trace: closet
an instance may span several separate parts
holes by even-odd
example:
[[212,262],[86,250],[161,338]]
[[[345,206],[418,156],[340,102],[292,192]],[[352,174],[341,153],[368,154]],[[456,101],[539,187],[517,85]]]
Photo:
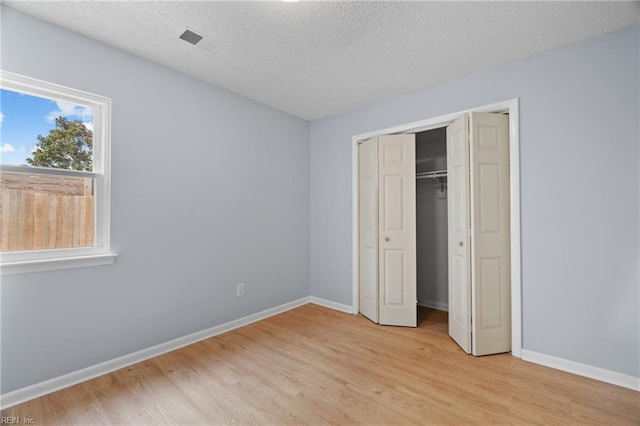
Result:
[[[360,312],[376,323],[387,325],[416,326],[417,303],[437,308],[449,307],[449,334],[465,352],[480,355],[510,351],[511,346],[510,261],[508,115],[472,112],[463,115],[444,128],[416,134],[381,135],[360,142],[358,147],[359,289]],[[446,138],[446,161],[443,156],[443,130]],[[445,262],[437,253],[446,254],[446,275],[443,269]],[[447,285],[446,298],[443,287],[445,276]],[[442,236],[446,227],[446,246]]]

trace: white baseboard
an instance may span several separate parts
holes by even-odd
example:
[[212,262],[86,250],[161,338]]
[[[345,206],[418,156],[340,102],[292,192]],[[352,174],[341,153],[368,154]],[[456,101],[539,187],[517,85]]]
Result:
[[332,309],[350,314],[354,313],[353,311],[353,307],[349,305],[345,305],[325,299],[316,297],[311,295],[310,299],[310,303],[312,303]]
[[32,385],[4,394],[0,396],[0,409],[4,409],[74,385],[109,373],[200,341],[238,328],[310,303],[312,297],[305,297],[254,314],[213,327],[126,355]]
[[601,368],[564,359],[528,350],[522,348],[522,359],[534,363],[593,379],[612,384],[640,392],[640,377],[636,377]]
[[448,312],[448,303],[437,302],[433,301],[419,301],[417,306],[425,307],[442,311],[444,311]]

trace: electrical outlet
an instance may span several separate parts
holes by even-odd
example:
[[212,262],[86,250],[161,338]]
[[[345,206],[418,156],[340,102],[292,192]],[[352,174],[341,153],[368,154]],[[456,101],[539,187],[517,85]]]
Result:
[[238,297],[244,296],[245,290],[245,284],[243,283],[238,283],[236,287],[237,298]]

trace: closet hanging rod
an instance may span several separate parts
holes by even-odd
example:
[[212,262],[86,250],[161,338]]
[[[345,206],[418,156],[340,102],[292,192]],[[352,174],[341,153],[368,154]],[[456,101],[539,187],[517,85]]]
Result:
[[447,177],[447,171],[445,170],[438,170],[440,171],[436,171],[426,172],[416,173],[416,179],[436,178],[443,177]]

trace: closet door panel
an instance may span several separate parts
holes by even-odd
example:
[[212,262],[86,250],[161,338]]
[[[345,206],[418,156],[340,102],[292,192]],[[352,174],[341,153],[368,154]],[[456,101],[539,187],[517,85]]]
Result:
[[502,293],[504,281],[501,277],[504,267],[503,263],[499,257],[482,257],[476,266],[478,279],[482,284],[484,288],[479,294],[476,303],[477,320],[478,326],[483,333],[494,329],[500,329],[506,320],[503,316],[504,312],[500,307],[500,297],[494,297]]
[[406,212],[405,212],[403,196],[407,185],[406,176],[402,175],[386,175],[381,177],[382,181],[383,207],[384,210],[381,215],[382,220],[381,227],[387,233],[395,232],[406,233],[405,218]]
[[359,188],[359,309],[362,314],[374,322],[378,323],[378,193],[378,138],[372,138],[358,145]]
[[448,287],[449,309],[449,334],[465,352],[471,353],[471,303],[470,280],[470,233],[469,178],[468,124],[466,116],[456,120],[447,127],[447,160],[448,192],[448,233],[449,283]]
[[470,113],[471,194],[472,212],[471,218],[472,240],[472,309],[473,325],[472,330],[474,355],[483,355],[511,351],[510,244],[509,161],[508,116],[500,114],[478,113]]
[[378,166],[380,187],[379,194],[379,281],[379,324],[416,327],[417,323],[416,268],[416,202],[415,159],[415,135],[411,134],[379,136],[379,162]]
[[382,262],[385,275],[384,282],[389,283],[402,283],[399,285],[384,285],[383,301],[382,304],[388,307],[393,306],[402,308],[407,302],[406,297],[407,295],[405,290],[407,285],[405,275],[406,265],[405,250],[388,249],[384,249],[382,253]]

